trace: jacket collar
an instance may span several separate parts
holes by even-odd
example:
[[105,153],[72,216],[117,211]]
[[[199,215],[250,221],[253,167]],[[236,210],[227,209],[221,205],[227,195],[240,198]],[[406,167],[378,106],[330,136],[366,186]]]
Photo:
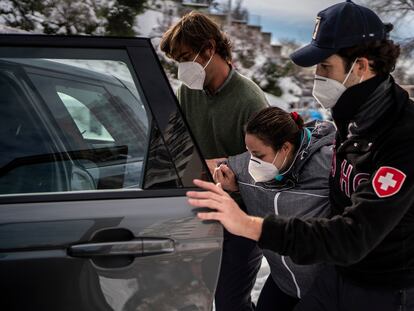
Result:
[[296,157],[288,173],[286,173],[281,181],[274,180],[265,183],[268,187],[287,188],[298,182],[299,175],[306,162],[311,158],[313,154],[320,150],[324,146],[331,145],[333,144],[335,128],[333,124],[329,122],[324,122],[315,121],[306,124],[306,128],[304,128],[301,137],[301,143],[299,148],[296,152]]
[[[360,125],[364,125],[365,130],[373,125],[392,105],[391,87],[395,83],[390,75],[377,75],[377,76],[351,87],[346,90],[338,100],[332,111],[332,115],[338,129],[339,137],[341,141],[345,140],[350,135],[350,128]],[[360,130],[357,134],[362,134]]]
[[[376,87],[373,91],[368,87],[365,93],[361,90],[359,90],[364,98],[358,98],[347,95],[339,99],[343,101],[346,99],[353,100],[359,104],[357,111],[350,120],[334,119],[337,126],[336,142],[337,146],[342,142],[349,138],[357,136],[364,137],[373,143],[393,127],[400,117],[404,108],[409,101],[408,93],[405,91],[396,83],[391,75],[387,75],[384,80],[378,79]],[[353,129],[354,123],[361,124],[357,130]],[[355,95],[359,92],[351,92]],[[372,81],[374,85],[376,81]]]

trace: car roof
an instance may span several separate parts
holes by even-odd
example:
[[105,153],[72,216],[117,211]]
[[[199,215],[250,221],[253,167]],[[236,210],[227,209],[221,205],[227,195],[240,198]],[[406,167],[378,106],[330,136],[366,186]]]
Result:
[[75,76],[88,79],[99,80],[97,81],[113,84],[117,86],[124,87],[123,83],[120,82],[120,79],[112,75],[106,74],[72,65],[60,63],[60,62],[51,60],[27,58],[28,59],[21,58],[17,59],[11,58],[0,58],[0,62],[4,62],[8,64],[22,65],[25,67],[29,67],[42,70],[51,71],[67,75],[69,74]]

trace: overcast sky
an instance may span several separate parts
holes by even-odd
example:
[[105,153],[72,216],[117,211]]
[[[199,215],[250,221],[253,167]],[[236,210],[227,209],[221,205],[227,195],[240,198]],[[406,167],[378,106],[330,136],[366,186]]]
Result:
[[[272,32],[272,37],[273,41],[283,38],[293,38],[303,43],[310,42],[316,16],[318,12],[334,4],[341,2],[340,0],[243,0],[243,6],[249,10],[251,22],[262,25],[264,31]],[[397,27],[396,30],[405,30],[402,32],[400,31],[400,36],[405,37],[412,35],[414,31],[414,21],[410,26],[408,22],[403,24],[404,27]],[[355,0],[354,3],[362,4],[362,0]],[[233,8],[237,0],[232,0]],[[228,0],[221,0],[227,3]]]

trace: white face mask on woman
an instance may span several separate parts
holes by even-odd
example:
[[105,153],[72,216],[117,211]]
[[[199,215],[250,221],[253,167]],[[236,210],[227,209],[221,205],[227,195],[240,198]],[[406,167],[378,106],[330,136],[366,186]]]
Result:
[[[313,88],[312,95],[321,106],[326,109],[333,108],[342,94],[344,93],[346,89],[345,85],[356,63],[357,59],[356,58],[352,65],[343,82],[341,83],[333,79],[322,77],[324,76],[315,75]],[[363,78],[362,76],[360,82],[362,82]]]
[[178,79],[182,81],[188,88],[196,90],[202,90],[204,85],[205,77],[206,73],[205,72],[205,68],[209,65],[214,55],[214,53],[210,58],[206,65],[204,67],[194,60],[196,60],[200,53],[200,51],[196,56],[192,62],[183,62],[179,63],[178,68]]
[[[276,160],[279,153],[279,151],[278,151],[275,156],[274,160],[271,163],[263,161],[251,155],[250,161],[249,162],[248,171],[249,173],[255,181],[256,182],[264,182],[272,180],[274,178],[279,175],[279,168],[278,168],[273,164]],[[287,157],[286,155],[282,165],[281,169],[282,168],[286,161]]]

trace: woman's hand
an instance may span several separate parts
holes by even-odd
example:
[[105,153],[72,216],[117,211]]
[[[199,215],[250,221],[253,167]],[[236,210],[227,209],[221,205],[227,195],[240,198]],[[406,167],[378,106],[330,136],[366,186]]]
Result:
[[219,165],[219,164],[227,161],[227,158],[216,158],[214,159],[206,159],[205,161],[212,176],[213,175],[214,175],[215,170]]
[[237,184],[235,175],[231,169],[226,165],[225,164],[221,164],[220,166],[215,169],[213,176],[215,183],[220,183],[221,187],[226,191],[235,192],[239,191],[239,189],[238,184]]
[[201,212],[196,215],[201,219],[206,220],[219,220],[230,233],[258,241],[261,235],[263,220],[262,218],[254,217],[248,215],[240,209],[236,202],[222,189],[220,185],[216,185],[196,179],[194,182],[195,185],[207,191],[208,192],[199,192],[193,191],[187,192],[187,195],[189,204],[195,207],[206,207],[216,210],[211,212]]

